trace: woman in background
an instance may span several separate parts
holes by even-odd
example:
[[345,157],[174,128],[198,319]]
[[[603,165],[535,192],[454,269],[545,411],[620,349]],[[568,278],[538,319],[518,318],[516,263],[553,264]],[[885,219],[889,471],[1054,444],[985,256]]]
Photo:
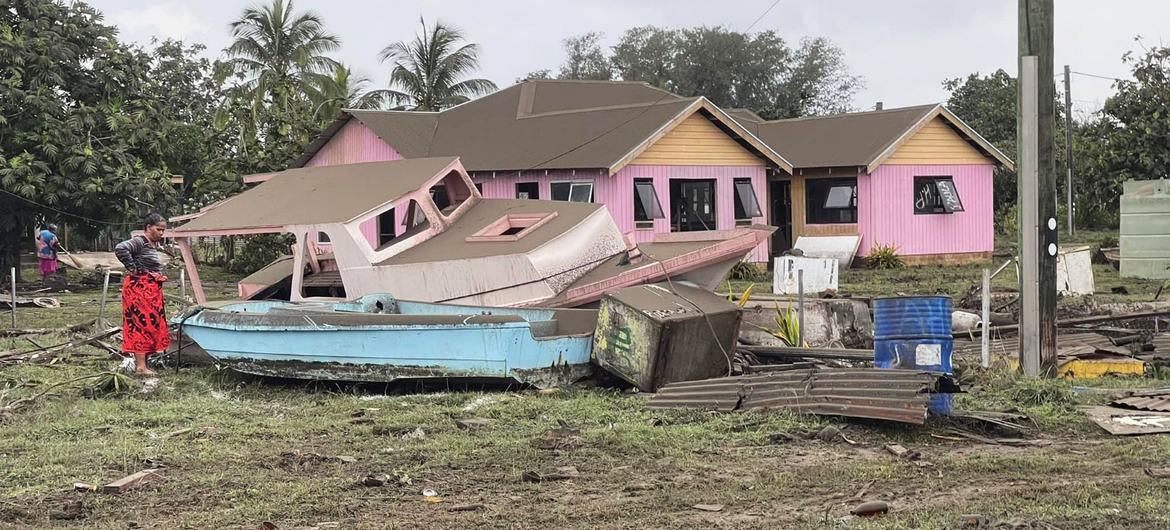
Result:
[[51,224],[39,231],[36,239],[37,253],[39,265],[39,270],[42,276],[43,280],[47,282],[49,278],[57,273],[58,267],[58,262],[57,249],[61,247],[59,239],[56,235],[57,225]]
[[167,350],[170,345],[170,337],[166,319],[162,285],[168,279],[161,274],[162,264],[157,251],[166,229],[166,220],[158,213],[150,213],[144,220],[144,234],[133,237],[116,245],[115,254],[126,269],[123,282],[123,352],[134,356],[137,372],[148,376],[155,373],[147,367],[147,356]]

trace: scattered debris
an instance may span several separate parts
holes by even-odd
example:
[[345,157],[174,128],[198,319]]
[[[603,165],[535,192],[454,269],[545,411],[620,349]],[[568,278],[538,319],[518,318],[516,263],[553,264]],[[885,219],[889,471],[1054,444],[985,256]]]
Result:
[[80,492],[94,492],[98,490],[98,486],[85,483],[81,482],[75,482],[73,486],[74,490]]
[[183,428],[172,432],[165,434],[162,438],[166,439],[184,435],[193,431],[193,428]]
[[401,439],[406,441],[422,439],[426,438],[426,433],[421,427],[417,427],[409,432],[404,433],[401,437]]
[[[61,303],[58,299],[50,297],[41,297],[25,298],[17,296],[16,301],[16,307],[36,307],[46,309],[56,309],[61,307]],[[11,308],[12,304],[12,300],[9,295],[0,296],[0,307],[4,307]]]
[[385,485],[390,481],[390,476],[383,474],[376,475],[368,475],[359,481],[360,484],[367,487],[381,487]]
[[60,507],[49,512],[49,518],[55,520],[74,520],[84,517],[85,509],[81,499],[67,499]]
[[130,489],[156,478],[161,469],[154,468],[144,470],[134,473],[116,481],[103,485],[101,491],[104,493],[120,494]]
[[850,512],[853,515],[861,517],[866,517],[880,515],[888,513],[889,509],[888,503],[878,500],[880,501],[871,501],[865,502],[853,508]]
[[1165,433],[1170,432],[1170,412],[1143,411],[1107,406],[1088,407],[1085,411],[1089,419],[1112,435],[1139,435]]
[[486,395],[485,396],[481,396],[469,402],[462,410],[465,412],[472,412],[483,406],[489,405],[499,401],[501,398],[496,396]]
[[74,349],[79,346],[87,345],[99,340],[105,339],[121,332],[121,328],[110,328],[102,332],[82,339],[73,340],[63,343],[45,348],[41,348],[20,352],[6,352],[0,353],[0,363],[8,363],[29,361],[36,360],[46,362],[59,353],[67,350]]
[[801,287],[798,283],[798,271],[803,271],[803,291],[806,296],[819,296],[823,294],[835,294],[838,290],[839,264],[837,259],[829,258],[783,256],[776,259],[773,277],[773,292],[779,294],[796,295]]
[[493,421],[489,419],[479,418],[470,418],[466,419],[455,420],[456,425],[461,429],[469,431],[477,431],[485,428],[491,425]]
[[276,530],[279,528],[275,524],[269,521],[266,521],[260,524],[260,530]]
[[976,529],[989,528],[991,524],[990,518],[977,514],[966,514],[960,516],[957,523],[957,527],[961,529]]
[[950,377],[940,374],[908,370],[854,368],[850,369],[817,369],[795,370],[670,384],[663,388],[647,402],[650,409],[687,408],[711,409],[721,411],[738,411],[754,409],[784,409],[817,414],[888,420],[916,424],[924,424],[931,394],[956,392],[959,388]]
[[572,428],[562,420],[558,420],[560,427],[546,431],[543,437],[534,441],[537,448],[548,450],[571,450],[584,446],[584,440],[580,437],[581,431],[578,429]]
[[721,504],[696,504],[691,507],[700,511],[711,512],[719,512],[723,510],[725,506]]
[[1145,468],[1144,470],[1145,474],[1153,478],[1163,479],[1170,478],[1170,468]]
[[1138,410],[1165,412],[1170,412],[1170,389],[1155,389],[1157,390],[1135,391],[1130,391],[1108,404],[1114,407]]
[[624,491],[629,492],[651,491],[659,488],[657,484],[646,482],[633,482],[626,485],[623,489]]
[[453,505],[446,510],[449,512],[465,512],[476,511],[481,510],[486,508],[483,504],[461,504],[459,505]]
[[885,450],[897,457],[909,460],[918,460],[921,456],[920,452],[910,450],[899,444],[886,444],[884,447]]
[[839,440],[851,445],[858,445],[856,441],[851,440],[845,436],[841,429],[835,426],[830,425],[823,428],[815,434],[815,438],[823,442],[831,443]]
[[549,481],[570,480],[579,476],[578,470],[573,466],[563,466],[557,468],[556,472],[543,475],[534,471],[526,471],[522,473],[521,478],[522,482],[536,483]]

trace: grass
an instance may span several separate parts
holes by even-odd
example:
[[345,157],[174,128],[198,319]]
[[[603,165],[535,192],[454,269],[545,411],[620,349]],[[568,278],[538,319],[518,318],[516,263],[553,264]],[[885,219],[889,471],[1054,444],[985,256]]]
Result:
[[[127,528],[131,522],[147,527],[253,529],[270,520],[280,528],[326,528],[319,523],[336,522],[342,528],[840,528],[848,510],[862,500],[883,499],[893,506],[889,516],[849,521],[849,528],[954,528],[960,515],[976,513],[995,521],[1038,522],[1061,528],[1152,528],[1170,525],[1164,506],[1165,486],[1142,473],[1142,468],[1170,463],[1170,441],[1165,436],[1111,437],[1086,420],[1078,408],[1107,400],[1101,389],[1170,386],[1164,380],[1107,378],[1084,381],[1031,381],[996,372],[974,374],[957,405],[974,409],[1019,410],[1030,415],[1038,430],[1028,435],[1053,442],[1047,447],[1008,447],[937,439],[952,425],[944,421],[917,427],[809,416],[779,411],[720,414],[698,411],[650,411],[641,396],[603,388],[572,388],[551,395],[507,388],[439,388],[348,386],[258,379],[202,366],[164,374],[155,392],[86,397],[79,386],[64,386],[0,426],[0,528]],[[73,356],[53,365],[0,366],[0,402],[30,396],[49,384],[109,369],[109,359]],[[57,295],[66,305],[56,310],[20,308],[18,315],[24,327],[61,327],[96,317],[100,286]],[[933,282],[944,290],[979,268],[935,268],[942,280],[921,269],[878,271],[855,287]],[[162,466],[162,478],[121,495],[74,492],[73,483],[101,484],[145,468]],[[805,440],[776,443],[774,434],[816,432],[828,425],[839,425],[856,445]],[[569,481],[530,483],[520,480],[525,470],[545,474],[573,465],[581,475]],[[895,442],[922,453],[930,468],[892,457],[881,447]],[[234,292],[231,276],[207,270],[217,298]],[[379,488],[363,488],[357,482],[368,474],[388,474],[402,483]],[[458,428],[455,420],[474,417],[492,420],[487,427],[473,432]],[[32,347],[23,339],[0,339],[0,350]],[[434,488],[443,502],[426,502],[420,492]],[[724,504],[722,512],[701,512],[692,505]],[[61,335],[33,337],[46,346],[65,340]],[[549,438],[563,422],[574,430],[572,435]],[[482,505],[473,511],[450,511],[456,505]],[[918,273],[918,281],[885,273]]]

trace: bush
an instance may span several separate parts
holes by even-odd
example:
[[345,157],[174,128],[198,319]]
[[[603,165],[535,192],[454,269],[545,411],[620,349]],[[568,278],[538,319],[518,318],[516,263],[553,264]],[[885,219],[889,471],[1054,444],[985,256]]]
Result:
[[755,264],[745,261],[740,261],[731,268],[729,275],[730,279],[740,281],[766,281],[770,279],[768,272]]
[[865,259],[867,265],[875,269],[893,269],[902,268],[904,264],[897,252],[897,247],[892,245],[876,245],[871,250],[869,254]]
[[295,242],[295,238],[288,234],[261,234],[263,235],[241,236],[242,242],[237,253],[225,266],[229,272],[241,274],[251,274],[266,266],[279,257],[290,253],[290,246]]

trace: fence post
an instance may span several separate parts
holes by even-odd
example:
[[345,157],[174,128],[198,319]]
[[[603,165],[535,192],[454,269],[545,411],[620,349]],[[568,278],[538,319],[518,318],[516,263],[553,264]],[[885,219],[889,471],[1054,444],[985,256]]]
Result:
[[98,328],[104,330],[108,327],[104,318],[106,304],[107,300],[111,271],[107,268],[105,271],[102,295],[101,300],[100,298],[99,312],[97,323]]
[[991,275],[989,269],[984,268],[982,272],[982,312],[981,316],[982,324],[981,342],[982,362],[983,368],[989,368],[990,364],[990,339],[989,335],[990,321],[990,287]]
[[15,329],[17,325],[16,318],[17,303],[16,268],[12,267],[10,272],[11,280],[11,324],[13,329]]
[[798,281],[798,326],[797,343],[795,347],[803,348],[805,343],[803,339],[804,333],[805,316],[804,299],[804,287],[803,283],[804,269],[797,269]]

